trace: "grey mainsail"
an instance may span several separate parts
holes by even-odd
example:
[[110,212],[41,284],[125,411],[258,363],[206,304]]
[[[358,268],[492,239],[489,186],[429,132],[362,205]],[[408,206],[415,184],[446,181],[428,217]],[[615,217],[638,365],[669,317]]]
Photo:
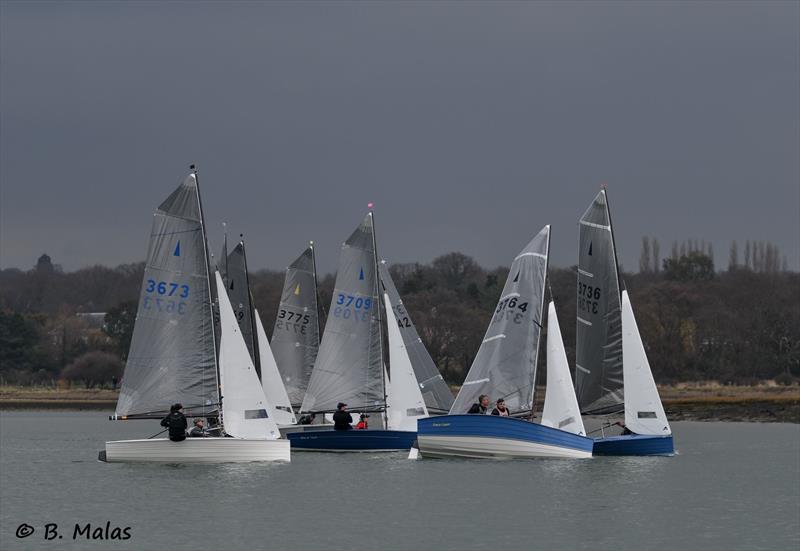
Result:
[[316,275],[313,243],[296,259],[287,268],[281,300],[272,336],[271,347],[282,379],[292,406],[298,408],[302,403],[319,350],[320,338]]
[[[453,395],[424,345],[409,314],[406,310],[391,277],[386,262],[382,261],[379,265],[379,272],[382,285],[389,298],[395,318],[401,335],[424,400],[429,411],[433,413],[447,413],[453,405]],[[386,322],[391,323],[392,319]]]
[[465,413],[481,394],[486,394],[493,402],[502,397],[512,414],[531,411],[533,406],[533,396],[539,347],[549,249],[550,225],[543,228],[514,259],[500,299],[477,355],[449,413]]
[[240,241],[228,255],[225,263],[225,274],[223,278],[227,293],[242,335],[257,372],[260,377],[260,366],[255,336],[252,299],[250,291],[244,242]]
[[330,310],[316,362],[303,401],[301,411],[334,411],[338,402],[346,403],[354,410],[372,410],[385,408],[385,396],[380,321],[378,292],[373,218],[370,212],[342,246]]
[[588,414],[603,414],[621,410],[624,402],[623,385],[621,302],[616,253],[606,191],[601,190],[579,221],[580,240],[579,245],[576,334],[576,392],[581,412]]
[[159,206],[154,215],[143,281],[132,339],[116,410],[116,416],[160,416],[168,412],[171,404],[181,401],[188,414],[211,413],[217,411],[219,402],[213,319],[212,313],[205,232],[196,175],[191,173],[176,190]]

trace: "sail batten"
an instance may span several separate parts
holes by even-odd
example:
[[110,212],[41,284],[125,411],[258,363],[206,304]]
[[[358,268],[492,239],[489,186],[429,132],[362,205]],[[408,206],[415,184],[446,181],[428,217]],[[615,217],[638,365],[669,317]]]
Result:
[[582,413],[609,413],[622,410],[624,400],[623,383],[621,302],[616,253],[606,191],[601,190],[580,219],[579,228],[580,233],[578,275],[576,327],[576,392]]
[[115,414],[119,416],[156,415],[168,413],[171,403],[182,402],[189,414],[212,414],[217,411],[219,401],[215,344],[205,237],[196,174],[190,174],[154,213],[145,269],[131,345]]
[[379,311],[382,306],[378,293],[378,277],[376,270],[373,220],[370,212],[342,246],[329,315],[316,360],[301,408],[302,412],[334,411],[339,402],[347,403],[351,410],[362,409],[374,410],[386,407],[383,383],[383,365]]
[[387,318],[387,324],[392,323],[397,326],[406,352],[408,356],[427,408],[434,411],[441,412],[448,412],[454,403],[453,395],[424,345],[391,277],[387,264],[383,261],[379,266],[379,271],[382,285],[390,301],[393,315]]
[[451,409],[451,413],[465,413],[481,394],[486,394],[493,402],[502,397],[512,414],[532,411],[534,386],[538,356],[549,248],[550,226],[545,226],[528,244],[512,263],[505,285],[481,346]]

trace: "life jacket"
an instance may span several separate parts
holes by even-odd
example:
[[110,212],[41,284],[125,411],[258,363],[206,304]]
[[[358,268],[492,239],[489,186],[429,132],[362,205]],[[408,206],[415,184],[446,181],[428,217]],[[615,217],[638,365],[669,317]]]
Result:
[[169,436],[170,440],[177,441],[184,440],[186,437],[186,432],[187,422],[185,416],[179,412],[173,412],[168,417],[168,422]]
[[356,429],[366,429],[368,428],[367,423],[366,421],[361,421],[356,425]]

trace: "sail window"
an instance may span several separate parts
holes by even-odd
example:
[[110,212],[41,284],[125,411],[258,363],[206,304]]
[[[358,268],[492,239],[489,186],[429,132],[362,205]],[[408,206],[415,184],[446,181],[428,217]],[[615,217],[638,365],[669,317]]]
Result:
[[638,411],[637,415],[639,419],[653,419],[657,418],[656,413],[652,411]]
[[424,416],[425,414],[424,408],[420,407],[416,407],[418,408],[410,408],[406,409],[406,416],[411,417],[420,416]]
[[244,417],[246,420],[253,419],[260,419],[269,418],[265,409],[258,409],[254,410],[244,410]]
[[559,422],[558,427],[560,429],[565,426],[574,423],[575,421],[574,417],[571,416]]

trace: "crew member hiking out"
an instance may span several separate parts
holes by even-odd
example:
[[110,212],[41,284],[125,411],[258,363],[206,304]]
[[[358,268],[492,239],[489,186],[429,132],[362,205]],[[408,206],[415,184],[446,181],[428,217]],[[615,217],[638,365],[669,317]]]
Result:
[[169,428],[169,439],[176,442],[182,441],[186,439],[186,431],[188,424],[185,416],[182,411],[183,407],[179,402],[171,406],[171,412],[160,422],[161,426]]

